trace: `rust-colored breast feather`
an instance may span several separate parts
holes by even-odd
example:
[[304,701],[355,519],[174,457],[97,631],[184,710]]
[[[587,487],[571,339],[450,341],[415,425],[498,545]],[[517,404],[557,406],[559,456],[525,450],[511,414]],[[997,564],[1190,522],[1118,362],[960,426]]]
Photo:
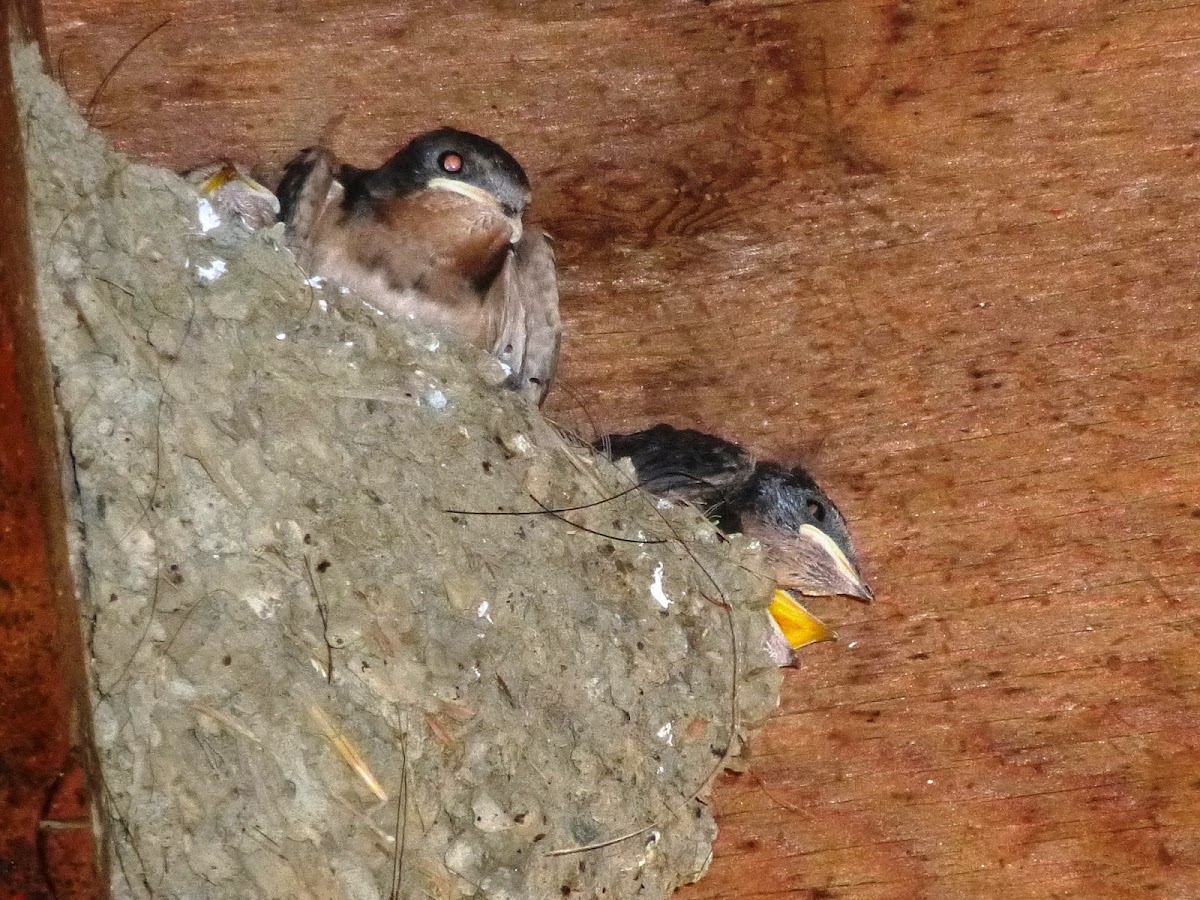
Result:
[[513,234],[511,224],[501,213],[454,193],[442,190],[428,190],[389,201],[377,211],[376,216],[394,236],[403,235],[408,243],[428,257],[436,270],[454,272],[477,293],[495,278],[507,258]]
[[509,254],[510,226],[500,214],[488,215],[465,198],[443,191],[427,191],[386,203],[364,215],[344,210],[339,202],[327,204],[307,250],[307,268],[352,289],[380,312],[401,318],[410,316],[432,328],[457,334],[482,347],[488,346],[493,316],[485,305],[485,290],[503,266]]

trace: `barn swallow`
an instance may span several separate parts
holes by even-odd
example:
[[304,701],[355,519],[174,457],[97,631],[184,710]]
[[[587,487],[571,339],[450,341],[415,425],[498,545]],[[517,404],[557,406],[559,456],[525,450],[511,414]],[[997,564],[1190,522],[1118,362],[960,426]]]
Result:
[[215,211],[225,216],[236,215],[250,231],[275,224],[281,206],[275,194],[256,180],[239,164],[228,162],[219,162],[187,172],[184,177],[204,197],[210,201]]
[[308,148],[289,164],[277,191],[288,237],[304,269],[357,292],[370,306],[387,315],[414,320],[433,330],[458,336],[496,356],[507,367],[509,386],[534,403],[543,401],[558,364],[561,330],[554,256],[546,234],[524,226],[523,214],[531,198],[528,178],[519,163],[501,146],[481,136],[443,127],[417,137],[377,169],[363,169],[342,163],[323,148]]
[[821,596],[843,595],[869,602],[875,597],[861,576],[847,523],[831,499],[803,468],[758,461],[742,447],[711,434],[661,424],[637,433],[610,435],[595,443],[615,460],[630,459],[640,486],[649,493],[672,500],[684,500],[698,507],[726,533],[740,532],[759,541],[772,568],[777,590],[769,611],[792,649],[837,635],[804,608],[794,595]]

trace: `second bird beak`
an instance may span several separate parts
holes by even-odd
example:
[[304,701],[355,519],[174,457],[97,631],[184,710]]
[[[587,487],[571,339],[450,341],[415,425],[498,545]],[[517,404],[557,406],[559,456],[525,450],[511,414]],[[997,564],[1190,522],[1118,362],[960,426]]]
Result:
[[802,594],[818,596],[843,595],[870,602],[875,596],[858,571],[835,541],[815,526],[803,524],[798,531],[798,539],[789,550],[789,569],[793,563],[796,571],[788,572],[787,586]]
[[776,588],[769,611],[776,624],[792,650],[796,650],[813,643],[837,638],[836,632],[810,612],[787,591]]

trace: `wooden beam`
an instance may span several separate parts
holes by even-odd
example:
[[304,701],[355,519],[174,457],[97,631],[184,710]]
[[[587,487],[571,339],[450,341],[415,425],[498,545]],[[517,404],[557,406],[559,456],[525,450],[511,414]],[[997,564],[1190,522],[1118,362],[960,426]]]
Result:
[[39,0],[5,0],[5,5],[9,19],[11,30],[6,33],[26,42],[36,42],[45,51],[48,45],[43,10]]
[[[91,745],[90,707],[86,696],[77,606],[69,572],[61,469],[57,455],[51,381],[38,332],[34,307],[35,289],[27,207],[27,194],[7,46],[0,55],[0,145],[10,149],[0,156],[0,473],[0,709],[0,881],[10,896],[103,897],[98,882],[87,779]],[[0,4],[0,32],[36,37],[37,4]]]

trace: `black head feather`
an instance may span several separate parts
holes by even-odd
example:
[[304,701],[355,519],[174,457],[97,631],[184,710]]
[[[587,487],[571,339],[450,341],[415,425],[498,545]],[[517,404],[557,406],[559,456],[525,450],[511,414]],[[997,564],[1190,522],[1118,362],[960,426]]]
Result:
[[[802,525],[808,524],[822,531],[834,541],[854,567],[858,565],[850,533],[844,518],[831,499],[805,470],[799,467],[789,468],[773,463],[760,463],[749,481],[717,511],[728,530],[741,530],[741,518],[752,516],[769,526],[789,532],[798,532]],[[734,522],[724,520],[735,517],[740,521]]]
[[493,196],[507,215],[519,218],[529,200],[530,188],[526,174],[516,159],[497,143],[481,136],[451,128],[443,127],[417,137],[376,170],[360,170],[345,165],[338,175],[346,189],[345,206],[352,210],[365,206],[370,207],[380,197],[398,196],[427,188],[434,179],[456,180],[483,189]]

